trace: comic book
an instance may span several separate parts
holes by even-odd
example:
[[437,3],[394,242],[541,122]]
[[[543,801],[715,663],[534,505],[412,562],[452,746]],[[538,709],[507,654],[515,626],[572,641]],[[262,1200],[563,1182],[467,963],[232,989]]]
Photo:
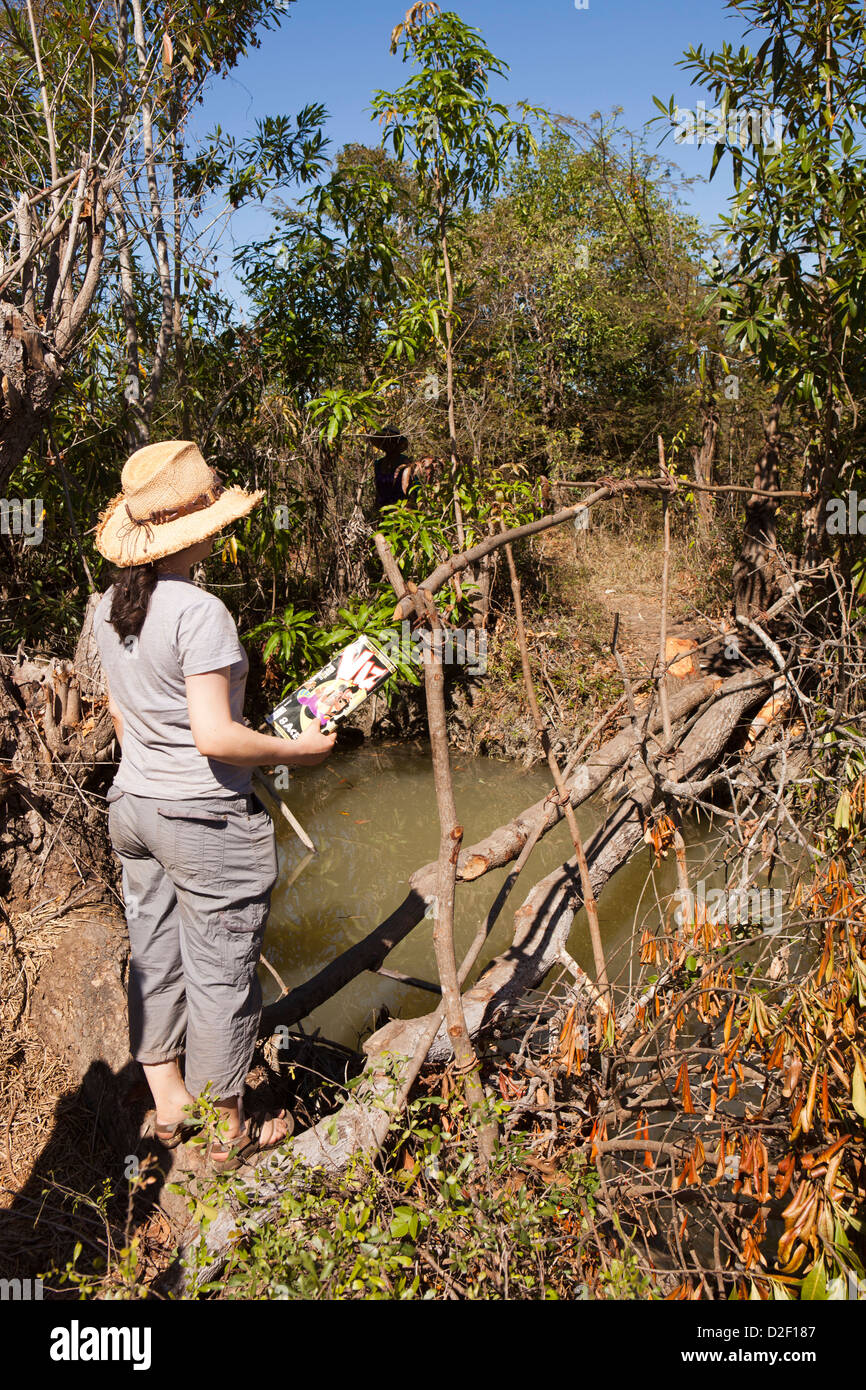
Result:
[[267,718],[277,734],[289,739],[295,739],[318,718],[323,729],[330,732],[337,721],[354,712],[365,699],[384,684],[396,670],[392,662],[364,635],[339,652],[323,667],[308,678],[304,684],[284,699]]

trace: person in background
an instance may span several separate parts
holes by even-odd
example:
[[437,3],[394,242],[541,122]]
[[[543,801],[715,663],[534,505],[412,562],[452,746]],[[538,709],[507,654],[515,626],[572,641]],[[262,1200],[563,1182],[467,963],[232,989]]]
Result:
[[375,459],[373,464],[376,493],[376,512],[403,499],[406,495],[412,463],[405,451],[408,447],[408,439],[389,423],[379,432],[362,436],[367,443],[381,450],[381,455]]
[[141,448],[128,459],[121,476],[122,491],[101,516],[95,540],[98,551],[117,567],[117,576],[96,610],[94,629],[122,760],[108,795],[110,837],[121,864],[130,947],[129,1016],[131,1053],[141,1064],[155,1103],[155,1136],[172,1148],[194,1129],[190,1108],[208,1085],[220,1120],[209,1153],[214,1167],[233,1170],[257,1151],[277,1146],[292,1129],[285,1111],[262,1116],[244,1115],[243,1094],[257,1036],[262,999],[257,970],[277,866],[274,826],[251,792],[251,769],[260,765],[316,765],[330,754],[335,740],[314,722],[293,742],[256,732],[242,718],[248,662],[232,618],[220,599],[192,581],[190,569],[210,555],[216,534],[252,511],[265,494],[225,486],[191,441],[166,441]]

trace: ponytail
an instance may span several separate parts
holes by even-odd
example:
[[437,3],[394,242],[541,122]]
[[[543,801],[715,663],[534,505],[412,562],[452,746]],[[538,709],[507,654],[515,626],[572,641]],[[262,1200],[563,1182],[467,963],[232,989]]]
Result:
[[138,637],[145,621],[151,596],[159,574],[155,563],[149,563],[120,569],[117,573],[113,586],[109,621],[122,641],[131,636]]

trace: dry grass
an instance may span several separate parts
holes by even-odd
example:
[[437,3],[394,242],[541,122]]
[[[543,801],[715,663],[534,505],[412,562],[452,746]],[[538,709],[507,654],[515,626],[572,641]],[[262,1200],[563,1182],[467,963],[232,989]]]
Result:
[[11,1194],[27,1181],[38,1155],[50,1135],[55,1101],[68,1085],[70,1079],[62,1063],[50,1054],[29,1023],[30,1003],[41,959],[52,951],[59,933],[50,916],[20,913],[0,922],[0,1113],[3,1117],[2,1153],[5,1178],[0,1204],[8,1207]]
[[0,920],[0,1164],[3,1174],[0,1196],[3,1235],[0,1247],[0,1277],[36,1277],[56,1266],[64,1267],[78,1239],[93,1254],[105,1254],[107,1223],[92,1204],[102,1193],[111,1158],[95,1131],[92,1115],[78,1097],[78,1087],[63,1062],[50,1051],[30,1022],[30,1004],[42,959],[52,951],[60,931],[50,905],[41,912],[6,914]]
[[[607,510],[596,509],[590,531],[576,534],[570,527],[557,528],[543,537],[542,556],[547,572],[551,605],[588,616],[600,645],[610,641],[615,613],[620,612],[620,648],[635,653],[641,665],[650,668],[658,647],[663,561],[660,508],[631,499],[614,502]],[[719,537],[702,544],[675,514],[672,519],[669,632],[699,630],[703,613],[718,616],[727,605],[729,581],[718,577],[730,569],[727,543]]]

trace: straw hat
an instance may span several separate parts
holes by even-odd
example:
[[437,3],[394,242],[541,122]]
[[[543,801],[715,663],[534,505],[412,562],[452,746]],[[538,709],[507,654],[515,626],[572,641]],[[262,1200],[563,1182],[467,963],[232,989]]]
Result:
[[171,440],[145,446],[131,455],[121,473],[122,494],[115,497],[100,517],[95,536],[95,547],[104,557],[119,567],[137,566],[171,555],[209,538],[248,513],[266,496],[262,491],[248,492],[239,487],[225,487],[193,442]]

